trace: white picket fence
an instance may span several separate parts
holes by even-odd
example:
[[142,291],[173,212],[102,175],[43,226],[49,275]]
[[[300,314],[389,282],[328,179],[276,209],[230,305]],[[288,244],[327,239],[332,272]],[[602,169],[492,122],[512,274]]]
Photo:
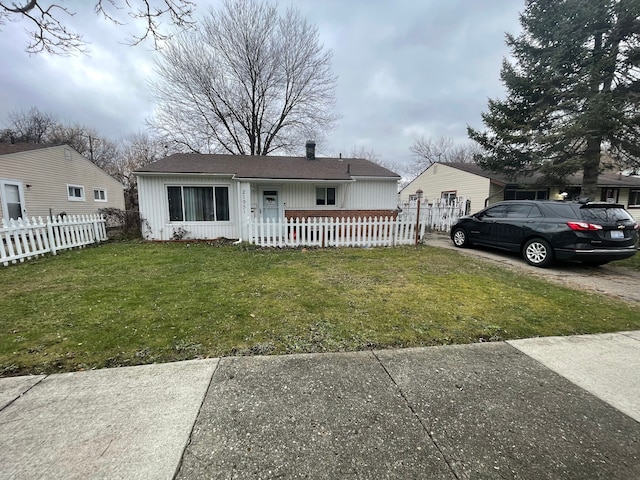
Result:
[[57,251],[79,247],[107,240],[105,218],[101,215],[73,215],[58,218],[47,217],[44,221],[41,217],[34,219],[2,220],[0,230],[0,262],[6,266],[48,253],[56,255]]
[[260,219],[250,222],[248,242],[263,247],[293,247],[306,246],[329,247],[366,247],[410,245],[416,243],[416,229],[418,229],[417,239],[421,242],[427,230],[436,231],[449,231],[453,223],[465,213],[466,199],[461,200],[452,204],[421,204],[420,213],[420,221],[417,220],[417,204],[407,206],[397,217],[342,218],[322,217],[304,218]]
[[[449,232],[452,226],[460,217],[468,214],[470,207],[467,197],[459,197],[452,201],[440,198],[429,200],[424,198],[420,205],[420,222],[425,224],[426,228],[432,231]],[[401,211],[398,216],[400,220],[412,222],[416,222],[416,217],[418,209],[416,200],[401,205]]]

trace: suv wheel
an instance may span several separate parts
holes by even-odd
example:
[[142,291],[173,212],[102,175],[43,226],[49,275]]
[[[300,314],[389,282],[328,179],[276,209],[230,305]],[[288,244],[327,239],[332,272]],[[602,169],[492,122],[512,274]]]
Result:
[[461,228],[457,228],[452,235],[452,239],[455,246],[460,248],[465,247],[469,245],[468,237],[465,230]]
[[528,264],[538,267],[548,267],[553,261],[553,252],[549,242],[539,238],[535,238],[526,242],[523,249],[523,257]]

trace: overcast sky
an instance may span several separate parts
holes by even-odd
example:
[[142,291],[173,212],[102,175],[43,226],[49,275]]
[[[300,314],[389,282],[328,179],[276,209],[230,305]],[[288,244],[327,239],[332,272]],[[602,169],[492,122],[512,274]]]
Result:
[[[506,32],[517,34],[520,29],[518,16],[524,7],[524,0],[293,0],[293,4],[311,22],[316,24],[324,47],[333,51],[333,69],[338,78],[336,112],[341,118],[322,150],[316,152],[321,156],[348,155],[355,149],[373,151],[380,160],[405,163],[411,160],[410,146],[419,137],[433,138],[448,137],[459,143],[467,142],[466,126],[482,127],[480,114],[487,109],[487,98],[504,98],[504,89],[498,77],[502,60],[509,53],[504,41]],[[63,123],[77,123],[94,128],[102,135],[116,141],[124,134],[145,130],[144,120],[154,113],[147,89],[147,79],[153,75],[155,53],[150,42],[133,48],[124,44],[135,25],[116,27],[93,13],[94,0],[69,0],[62,3],[78,14],[68,19],[89,43],[90,55],[54,56],[43,54],[29,56],[24,50],[26,45],[25,22],[0,25],[0,46],[4,66],[0,71],[0,126],[5,129],[9,112],[36,108],[55,115]],[[218,0],[198,1],[197,13],[202,14]],[[281,1],[283,7],[290,3]]]

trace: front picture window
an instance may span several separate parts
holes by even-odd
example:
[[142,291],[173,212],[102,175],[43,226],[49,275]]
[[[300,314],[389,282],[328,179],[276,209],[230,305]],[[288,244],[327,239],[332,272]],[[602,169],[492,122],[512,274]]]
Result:
[[229,196],[228,187],[174,186],[168,186],[167,189],[170,221],[228,221],[230,217],[229,208]]

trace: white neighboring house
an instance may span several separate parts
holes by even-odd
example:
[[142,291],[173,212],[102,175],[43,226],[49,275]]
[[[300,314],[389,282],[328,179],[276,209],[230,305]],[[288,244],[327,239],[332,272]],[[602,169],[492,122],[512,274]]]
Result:
[[226,238],[233,239],[246,238],[250,221],[260,219],[327,217],[388,217],[397,215],[397,194],[399,175],[368,160],[352,158],[315,158],[315,145],[307,143],[307,157],[221,155],[211,154],[174,154],[137,170],[140,215],[143,220],[142,233],[148,240],[170,240],[175,238],[204,239]]
[[[543,182],[540,175],[529,176],[512,179],[486,170],[474,163],[443,162],[433,164],[403,189],[400,193],[400,204],[405,203],[413,199],[418,188],[423,191],[423,197],[429,200],[444,198],[466,197],[470,202],[470,213],[474,213],[494,203],[505,200],[563,199],[566,192],[568,200],[580,198],[581,174],[569,175],[564,186],[551,186]],[[621,172],[606,171],[600,174],[598,181],[598,197],[594,201],[605,201],[622,204],[636,219],[640,221],[640,177],[626,175]]]
[[0,219],[57,216],[63,213],[68,215],[95,214],[102,208],[113,208],[124,209],[124,197],[123,186],[116,180],[72,148],[66,145],[53,146],[26,144],[0,144]]

